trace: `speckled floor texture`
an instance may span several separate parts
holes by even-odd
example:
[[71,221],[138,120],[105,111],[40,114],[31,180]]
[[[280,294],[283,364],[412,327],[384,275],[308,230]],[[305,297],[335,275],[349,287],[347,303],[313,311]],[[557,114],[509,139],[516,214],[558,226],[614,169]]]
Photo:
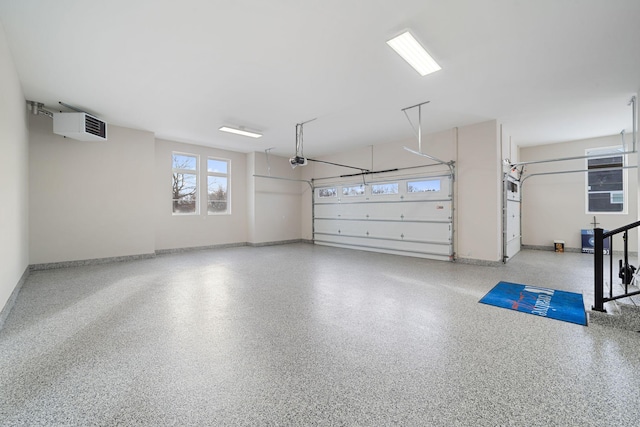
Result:
[[31,272],[0,334],[0,424],[11,426],[102,426],[129,425],[168,426],[637,426],[640,419],[640,333],[591,323],[586,327],[480,304],[478,300],[500,280],[584,293],[587,309],[593,302],[591,255],[526,250],[502,267],[474,266],[301,244],[266,247],[244,247],[171,254],[128,262]]

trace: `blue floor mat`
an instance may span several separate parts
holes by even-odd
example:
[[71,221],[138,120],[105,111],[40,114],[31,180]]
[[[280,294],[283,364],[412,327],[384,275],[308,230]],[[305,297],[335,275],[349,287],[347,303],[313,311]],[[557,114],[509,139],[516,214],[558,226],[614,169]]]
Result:
[[486,304],[518,311],[539,316],[587,326],[587,319],[583,299],[581,294],[533,286],[504,282],[500,282],[478,302]]

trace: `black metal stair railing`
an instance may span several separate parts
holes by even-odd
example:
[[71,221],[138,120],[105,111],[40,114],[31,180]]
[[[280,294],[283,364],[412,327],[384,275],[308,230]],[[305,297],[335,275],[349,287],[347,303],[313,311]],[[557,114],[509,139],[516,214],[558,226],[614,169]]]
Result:
[[[593,310],[604,312],[604,303],[607,302],[640,294],[640,290],[629,292],[630,276],[633,272],[633,268],[629,266],[628,257],[628,231],[640,226],[640,221],[606,232],[600,228],[594,228],[594,301]],[[625,292],[621,294],[613,295],[613,236],[623,233],[624,249],[623,257],[624,263],[620,269],[620,276],[625,287]],[[604,239],[609,239],[610,244],[609,269],[609,297],[604,297]]]

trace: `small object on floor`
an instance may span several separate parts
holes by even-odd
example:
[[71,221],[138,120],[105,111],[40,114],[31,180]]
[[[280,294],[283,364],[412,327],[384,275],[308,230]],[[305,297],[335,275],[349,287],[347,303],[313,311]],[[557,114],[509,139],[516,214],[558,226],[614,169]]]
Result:
[[478,302],[531,314],[586,326],[587,322],[587,317],[585,312],[583,298],[581,294],[534,286],[505,282],[501,281]]
[[555,252],[564,252],[565,242],[562,240],[554,240],[554,246]]
[[622,280],[622,284],[627,285],[631,284],[636,268],[632,265],[623,265],[623,261],[619,259],[619,273],[618,277]]

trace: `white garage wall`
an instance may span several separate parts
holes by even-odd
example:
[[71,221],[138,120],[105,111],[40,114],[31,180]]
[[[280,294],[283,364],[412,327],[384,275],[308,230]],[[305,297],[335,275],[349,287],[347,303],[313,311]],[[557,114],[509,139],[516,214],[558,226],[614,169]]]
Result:
[[[587,214],[585,197],[586,181],[586,173],[578,173],[530,177],[525,181],[522,187],[523,202],[522,207],[522,222],[523,244],[531,246],[542,246],[551,249],[554,240],[565,240],[565,248],[577,250],[581,249],[581,239],[580,230],[593,228],[592,222],[595,215],[600,227],[609,230],[637,221],[638,197],[637,185],[638,181],[636,170],[631,168],[628,172],[627,204],[628,210],[627,214]],[[586,149],[620,145],[621,141],[620,135],[611,136],[563,143],[520,148],[520,161],[528,161],[580,156],[584,156]],[[578,170],[586,168],[586,159],[541,164],[527,165],[526,174],[565,170]],[[637,247],[637,233],[630,233],[629,248],[634,252]],[[622,238],[614,240],[614,250],[623,250]],[[636,164],[635,156],[630,156],[629,160],[632,165]],[[631,143],[631,136],[627,135],[627,143]]]
[[458,224],[457,228],[459,233],[458,248],[459,257],[465,259],[492,261],[496,262],[502,260],[502,200],[501,151],[499,137],[499,127],[496,121],[488,121],[482,123],[461,127],[458,132],[458,166],[457,171],[458,189],[457,194]]
[[[260,244],[312,238],[311,192],[306,184],[252,177],[254,173],[268,176],[265,153],[246,154],[153,138],[151,133],[109,126],[109,142],[89,143],[65,139],[52,133],[50,118],[31,117],[31,198],[32,264],[40,264],[153,253],[157,251],[236,244]],[[500,202],[500,171],[498,127],[495,120],[423,137],[423,151],[445,160],[456,160],[455,196],[456,200],[455,240],[458,259],[497,262],[501,259]],[[204,211],[197,215],[172,215],[170,187],[171,171],[171,155],[174,151],[231,160],[231,215],[209,215]],[[417,150],[417,140],[371,146],[331,156],[323,159],[374,170],[411,167],[433,163],[430,160],[407,152],[403,145]],[[271,175],[308,179],[348,173],[357,171],[312,162],[306,167],[292,170],[286,158],[270,156]],[[448,172],[446,165],[427,169],[432,173]]]
[[[157,139],[155,145],[155,172],[151,174],[153,178],[154,199],[152,216],[155,220],[155,250],[166,250],[236,244],[245,244],[247,240],[247,191],[246,170],[247,156],[243,153],[228,151],[202,146]],[[172,173],[172,152],[178,152],[199,155],[202,160],[211,157],[231,160],[229,191],[231,202],[231,214],[222,214],[208,215],[205,205],[197,215],[172,215],[171,179]],[[201,189],[200,200],[206,200],[206,183]]]
[[0,257],[2,261],[0,269],[0,328],[16,294],[14,290],[21,284],[21,278],[26,277],[29,262],[28,231],[28,146],[27,113],[25,100],[11,54],[6,43],[3,27],[0,25],[0,145],[4,159],[3,166],[0,170],[0,239]]
[[98,142],[83,142],[53,134],[51,118],[29,115],[30,136],[29,153],[30,236],[30,264],[41,264],[149,254],[154,253],[153,200],[154,158],[154,137],[152,133],[108,125],[108,141]]
[[292,179],[300,179],[300,168],[292,169],[287,158],[270,155],[268,164],[266,154],[262,152],[248,154],[249,159],[248,164],[252,168],[252,172],[248,178],[250,182],[249,187],[254,189],[248,194],[251,200],[248,214],[250,219],[248,242],[252,244],[262,244],[300,240],[302,237],[301,233],[302,207],[301,199],[305,189],[309,188],[308,184],[292,181],[255,177],[253,175],[271,176]]

